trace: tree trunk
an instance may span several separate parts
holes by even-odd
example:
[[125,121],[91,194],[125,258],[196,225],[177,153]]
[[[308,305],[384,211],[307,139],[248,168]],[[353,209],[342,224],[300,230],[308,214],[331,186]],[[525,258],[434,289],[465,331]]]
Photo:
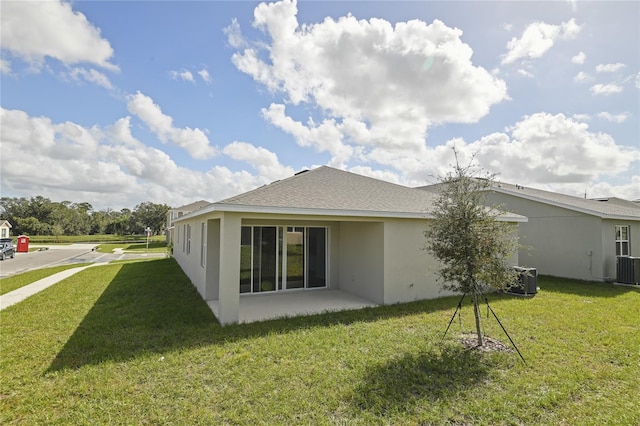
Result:
[[483,346],[483,341],[481,329],[479,305],[478,295],[476,291],[474,289],[473,294],[473,299],[475,319],[477,335],[478,346]]

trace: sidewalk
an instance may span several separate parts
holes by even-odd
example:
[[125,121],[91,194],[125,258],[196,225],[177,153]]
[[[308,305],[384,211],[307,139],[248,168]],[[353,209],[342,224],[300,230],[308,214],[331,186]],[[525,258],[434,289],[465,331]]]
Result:
[[106,263],[93,263],[95,264],[65,270],[44,278],[15,290],[0,296],[0,310],[2,310],[17,303],[73,275],[85,269],[96,266],[108,264]]

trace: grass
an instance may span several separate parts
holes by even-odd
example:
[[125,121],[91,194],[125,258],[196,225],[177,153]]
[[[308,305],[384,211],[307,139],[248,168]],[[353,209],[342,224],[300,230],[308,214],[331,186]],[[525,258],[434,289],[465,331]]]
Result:
[[98,252],[107,253],[112,253],[114,249],[119,248],[123,249],[124,251],[136,253],[143,253],[147,252],[152,253],[163,253],[167,252],[167,245],[165,241],[154,241],[148,243],[148,250],[146,242],[140,243],[116,243],[100,244],[97,249]]
[[81,263],[77,264],[71,264],[46,268],[30,271],[4,278],[0,278],[0,295],[10,292],[19,288],[37,281],[41,279],[67,269],[89,265],[89,263]]
[[[638,317],[639,289],[546,278],[539,278],[540,291],[532,300],[497,294],[489,298],[492,306],[527,360],[525,366],[514,353],[481,353],[463,350],[454,336],[473,329],[473,315],[469,304],[463,306],[461,323],[456,319],[444,344],[439,340],[458,302],[458,297],[339,313],[287,319],[222,328],[173,259],[92,267],[2,312],[0,375],[0,424],[402,424],[508,424],[631,425],[640,423],[640,334]],[[487,334],[509,343],[494,320],[484,320]]]
[[[69,244],[74,243],[118,242],[116,243],[131,242],[146,242],[146,235],[127,235],[105,234],[96,234],[94,235],[72,235],[50,236],[29,236],[30,240],[29,239],[30,244],[57,243]],[[165,235],[155,235],[150,237],[150,241],[165,241]]]

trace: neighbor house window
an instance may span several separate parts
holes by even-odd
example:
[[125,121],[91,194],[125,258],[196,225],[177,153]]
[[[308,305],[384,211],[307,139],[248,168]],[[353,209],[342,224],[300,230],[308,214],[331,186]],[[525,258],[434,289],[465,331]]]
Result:
[[186,225],[187,224],[183,225],[183,233],[184,237],[182,243],[182,251],[185,252],[186,246]]
[[615,233],[616,255],[619,256],[629,256],[630,254],[629,239],[630,241],[629,230],[629,226],[623,225],[615,225]]
[[204,267],[206,263],[206,224],[203,222],[201,225],[201,257],[200,262],[202,267]]

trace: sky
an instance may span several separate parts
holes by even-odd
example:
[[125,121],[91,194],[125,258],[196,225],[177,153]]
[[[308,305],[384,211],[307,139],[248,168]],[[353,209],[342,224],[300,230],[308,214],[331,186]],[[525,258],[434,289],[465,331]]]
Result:
[[290,176],[299,171],[326,165],[412,187],[435,183],[455,165],[454,148],[462,165],[473,163],[505,182],[592,198],[614,196],[632,200],[640,199],[640,1],[577,1],[531,2],[517,1],[283,1],[268,3],[241,1],[2,1],[0,8],[0,192],[2,197],[47,197],[54,201],[88,202],[97,210],[130,208],[147,201],[176,207],[199,200],[217,201]]

